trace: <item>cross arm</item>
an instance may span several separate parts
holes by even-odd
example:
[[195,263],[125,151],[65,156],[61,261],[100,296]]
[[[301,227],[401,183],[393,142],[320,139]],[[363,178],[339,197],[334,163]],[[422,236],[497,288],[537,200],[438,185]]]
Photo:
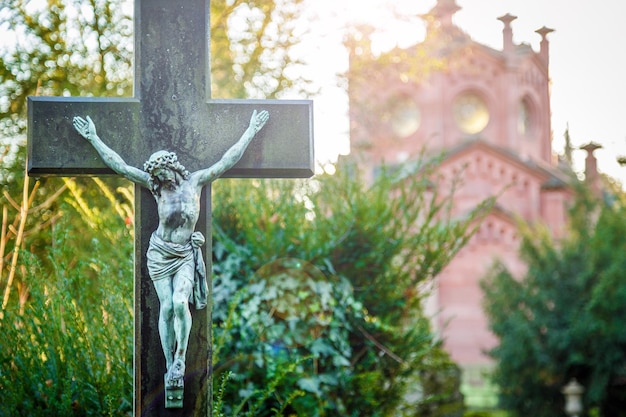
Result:
[[119,153],[123,152],[125,162],[139,167],[146,155],[138,148],[139,128],[139,100],[124,98],[28,97],[28,171],[30,175],[56,175],[63,176],[116,174],[113,170],[105,164],[95,148],[76,131],[72,123],[74,116],[90,115],[109,147]]
[[269,119],[263,128],[258,132],[237,164],[222,176],[228,178],[308,178],[314,174],[313,116],[313,102],[309,100],[210,100],[208,104],[207,121],[211,139],[209,147],[215,149],[211,153],[215,163],[240,136],[250,122],[250,118],[255,110],[259,111],[266,110],[269,114]]
[[139,168],[153,152],[160,150],[174,151],[188,170],[194,172],[214,165],[237,141],[248,126],[253,111],[269,111],[269,119],[265,126],[258,132],[237,164],[226,172],[222,177],[241,178],[306,178],[314,175],[313,130],[313,103],[309,100],[210,100],[202,110],[186,115],[187,120],[194,120],[188,127],[177,124],[163,128],[172,118],[165,115],[156,122],[145,116],[148,111],[139,99],[125,98],[28,97],[28,171],[30,175],[55,175],[59,176],[116,174],[104,162],[92,145],[81,137],[71,123],[75,115],[90,115],[107,146],[122,157],[127,164]]

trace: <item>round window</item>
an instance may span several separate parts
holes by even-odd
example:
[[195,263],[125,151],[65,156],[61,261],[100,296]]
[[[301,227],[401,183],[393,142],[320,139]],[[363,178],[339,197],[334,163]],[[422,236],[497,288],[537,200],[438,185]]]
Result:
[[487,106],[482,98],[473,93],[464,93],[456,98],[453,105],[453,111],[454,119],[458,127],[464,132],[470,134],[475,134],[481,132],[487,125],[489,121],[489,112]]
[[391,127],[395,135],[402,138],[409,136],[416,132],[419,128],[421,121],[421,113],[415,101],[408,97],[404,97],[397,100],[393,104],[391,111],[390,118]]

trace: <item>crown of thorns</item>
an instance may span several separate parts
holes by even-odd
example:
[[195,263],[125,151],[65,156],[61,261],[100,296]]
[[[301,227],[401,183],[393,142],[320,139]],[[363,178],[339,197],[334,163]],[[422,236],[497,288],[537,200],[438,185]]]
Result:
[[177,155],[173,152],[161,151],[157,151],[144,163],[143,170],[152,175],[152,174],[156,169],[167,168],[173,168],[185,170],[183,166],[178,162]]

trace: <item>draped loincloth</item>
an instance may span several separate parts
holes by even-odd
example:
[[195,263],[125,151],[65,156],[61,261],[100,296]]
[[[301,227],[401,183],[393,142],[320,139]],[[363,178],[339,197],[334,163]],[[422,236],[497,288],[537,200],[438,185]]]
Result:
[[194,232],[190,240],[187,244],[178,244],[164,241],[154,232],[151,236],[147,253],[147,267],[152,281],[156,281],[168,278],[172,279],[178,271],[185,266],[189,265],[193,266],[194,271],[193,278],[193,289],[188,302],[193,303],[196,309],[202,309],[206,307],[207,303],[207,292],[206,269],[200,248],[204,242],[204,238],[200,232]]

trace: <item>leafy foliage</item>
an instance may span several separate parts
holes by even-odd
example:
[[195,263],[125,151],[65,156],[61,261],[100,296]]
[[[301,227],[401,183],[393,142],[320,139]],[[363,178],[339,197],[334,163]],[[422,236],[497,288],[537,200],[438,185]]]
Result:
[[571,232],[567,238],[558,243],[551,241],[547,235],[529,229],[524,236],[521,253],[530,268],[523,279],[516,279],[501,265],[496,266],[483,285],[486,297],[486,308],[494,333],[500,338],[500,344],[490,353],[498,362],[495,378],[502,393],[502,404],[519,415],[550,416],[563,412],[562,388],[574,376],[586,389],[584,399],[586,410],[595,410],[599,416],[624,416],[626,408],[624,389],[626,373],[626,335],[622,329],[626,315],[626,287],[622,278],[626,263],[623,253],[626,248],[625,197],[620,193],[609,203],[595,199],[582,189],[571,212]]
[[215,360],[216,373],[231,372],[231,390],[226,393],[230,403],[235,404],[266,385],[273,372],[288,363],[305,360],[276,392],[273,398],[278,405],[290,386],[297,386],[307,394],[296,398],[288,409],[299,415],[350,415],[355,416],[424,415],[419,400],[407,401],[407,394],[420,385],[420,376],[451,365],[431,331],[428,319],[421,314],[419,286],[433,277],[465,242],[482,207],[467,219],[458,223],[445,215],[450,199],[430,189],[427,179],[434,166],[422,166],[421,174],[404,176],[383,172],[371,186],[366,186],[351,169],[344,169],[334,175],[323,175],[310,182],[278,181],[221,181],[215,185],[214,223],[219,232],[215,246],[214,318],[218,326],[214,333],[219,347]]
[[129,7],[121,0],[94,0],[87,2],[71,0],[53,0],[43,3],[19,1],[4,6],[0,9],[3,19],[3,35],[12,40],[0,56],[0,112],[0,131],[4,137],[14,136],[25,131],[26,98],[31,95],[60,95],[129,96],[132,90],[132,24]]
[[304,0],[212,0],[211,5],[211,72],[213,93],[215,97],[254,98],[276,98],[284,91],[294,91],[301,94],[308,92],[309,82],[296,75],[296,69],[304,63],[292,55],[293,47],[299,43],[299,37],[305,32],[298,25],[297,20],[301,13]]

